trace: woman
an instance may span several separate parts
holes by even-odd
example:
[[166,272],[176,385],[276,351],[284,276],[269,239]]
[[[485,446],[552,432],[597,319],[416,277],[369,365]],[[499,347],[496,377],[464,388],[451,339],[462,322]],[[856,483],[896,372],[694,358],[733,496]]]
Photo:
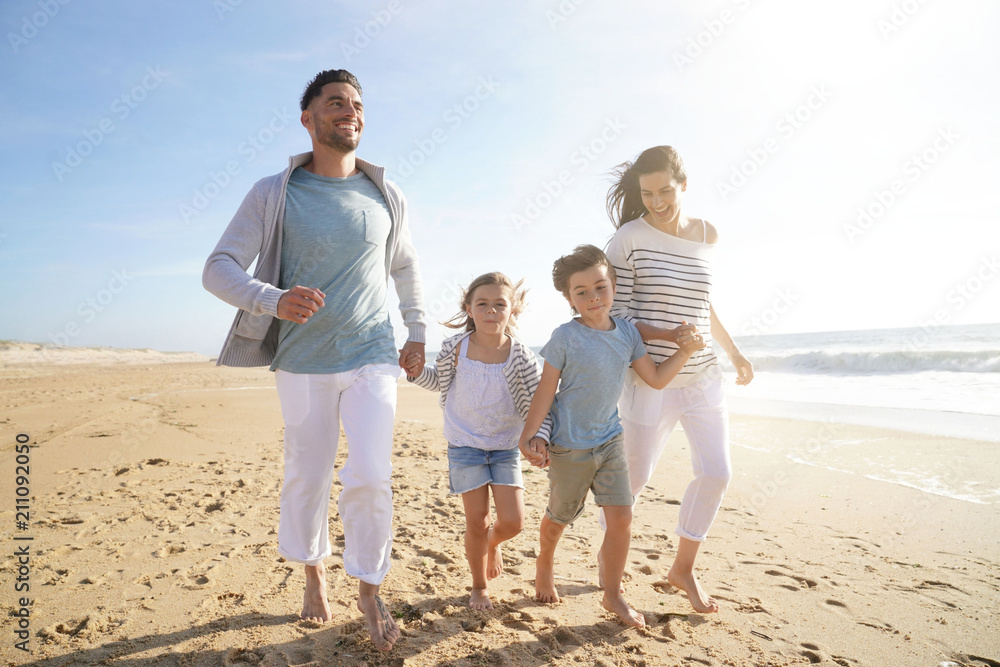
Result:
[[[683,214],[681,205],[688,181],[681,158],[671,146],[658,146],[642,152],[634,163],[623,163],[616,172],[618,177],[607,196],[607,210],[617,230],[606,251],[619,275],[613,315],[633,321],[657,363],[670,356],[681,342],[701,334],[709,344],[714,337],[737,370],[737,384],[744,385],[753,380],[752,364],[742,355],[716,315],[711,304],[711,259],[719,234],[709,222]],[[676,378],[663,390],[652,389],[631,372],[619,404],[633,493],[636,497],[650,479],[673,427],[680,421],[689,441],[695,478],[689,485],[682,500],[677,530],[680,540],[676,556],[668,575],[668,582],[686,592],[695,610],[702,613],[718,612],[718,604],[703,591],[694,572],[695,559],[720,506],[731,475],[728,436],[728,419],[718,360],[710,344],[693,355]]]

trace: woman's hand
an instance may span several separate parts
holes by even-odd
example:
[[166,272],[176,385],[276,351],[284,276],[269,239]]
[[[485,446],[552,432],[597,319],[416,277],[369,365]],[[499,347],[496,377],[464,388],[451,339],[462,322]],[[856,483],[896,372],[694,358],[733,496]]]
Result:
[[754,378],[753,368],[751,362],[737,350],[729,356],[730,361],[736,369],[737,374],[736,385],[748,385]]

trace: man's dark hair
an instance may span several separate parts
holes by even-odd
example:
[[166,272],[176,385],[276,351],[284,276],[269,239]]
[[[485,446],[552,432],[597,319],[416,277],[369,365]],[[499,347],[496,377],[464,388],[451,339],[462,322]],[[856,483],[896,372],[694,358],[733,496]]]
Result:
[[359,96],[363,94],[360,84],[355,76],[347,70],[339,69],[334,70],[326,70],[319,73],[313,79],[307,86],[300,100],[300,107],[302,111],[305,111],[312,100],[319,95],[323,87],[329,83],[347,83],[353,86],[357,91]]

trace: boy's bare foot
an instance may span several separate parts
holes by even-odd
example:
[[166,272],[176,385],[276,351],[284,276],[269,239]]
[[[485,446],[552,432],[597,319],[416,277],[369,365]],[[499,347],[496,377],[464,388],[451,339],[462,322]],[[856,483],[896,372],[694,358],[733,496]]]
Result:
[[305,565],[306,586],[304,594],[302,611],[300,615],[301,619],[322,623],[329,621],[332,617],[327,596],[324,564],[320,564],[313,566]]
[[470,595],[470,608],[480,610],[492,610],[493,606],[487,590],[482,588],[473,588]]
[[667,579],[670,584],[686,592],[693,608],[700,613],[714,613],[719,611],[719,607],[716,601],[706,594],[701,587],[697,578],[693,572],[681,573],[676,573],[672,567],[667,576]]
[[396,621],[392,617],[381,598],[377,595],[378,587],[361,581],[359,587],[358,609],[364,614],[373,644],[381,651],[389,651],[400,637],[400,631]]
[[560,603],[560,599],[554,583],[554,573],[551,568],[547,568],[536,562],[536,575],[535,586],[536,588],[535,599],[540,602],[545,603]]
[[641,628],[645,628],[645,619],[643,615],[638,613],[630,607],[621,595],[615,595],[605,592],[602,602],[602,606],[608,611],[615,614],[625,623],[633,627]]
[[[491,580],[497,577],[503,573],[503,561],[501,549],[499,542],[494,548],[488,550],[487,571],[487,580]],[[490,530],[492,534],[492,527]]]
[[[598,550],[598,585],[601,590],[605,589],[604,583],[605,575],[604,569],[605,569],[603,554],[603,550]],[[620,584],[619,589],[619,594],[624,594],[625,590],[623,584]]]

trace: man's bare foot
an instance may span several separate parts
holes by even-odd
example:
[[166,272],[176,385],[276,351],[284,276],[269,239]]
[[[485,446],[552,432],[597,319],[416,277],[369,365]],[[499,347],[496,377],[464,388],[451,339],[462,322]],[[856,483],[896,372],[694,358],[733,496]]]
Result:
[[535,586],[536,588],[535,599],[540,602],[547,603],[560,603],[560,599],[554,583],[554,573],[552,569],[544,567],[536,562],[536,575]]
[[631,608],[620,594],[616,596],[605,591],[602,602],[602,606],[608,611],[615,614],[625,623],[633,627],[641,628],[645,627],[645,617]]
[[[598,554],[598,585],[601,590],[605,590],[604,579],[605,579],[603,551],[599,549]],[[619,589],[619,594],[624,594],[625,590],[623,584],[620,584]]]
[[668,572],[667,579],[670,584],[686,592],[693,608],[700,613],[714,613],[719,611],[719,607],[716,601],[706,594],[701,587],[700,583],[693,572],[683,573],[676,573],[673,568]]
[[492,610],[493,606],[487,590],[483,588],[473,588],[470,595],[470,608],[480,610]]
[[381,651],[389,651],[400,637],[399,627],[382,600],[378,595],[378,587],[361,581],[357,607],[365,616],[373,644]]
[[[499,542],[494,548],[488,550],[487,571],[487,580],[491,580],[497,577],[503,573],[503,561],[501,549]],[[492,527],[489,532],[492,534]]]
[[306,586],[304,594],[302,611],[300,615],[301,619],[322,623],[329,621],[332,617],[327,597],[324,565],[321,563],[315,566],[305,565]]

